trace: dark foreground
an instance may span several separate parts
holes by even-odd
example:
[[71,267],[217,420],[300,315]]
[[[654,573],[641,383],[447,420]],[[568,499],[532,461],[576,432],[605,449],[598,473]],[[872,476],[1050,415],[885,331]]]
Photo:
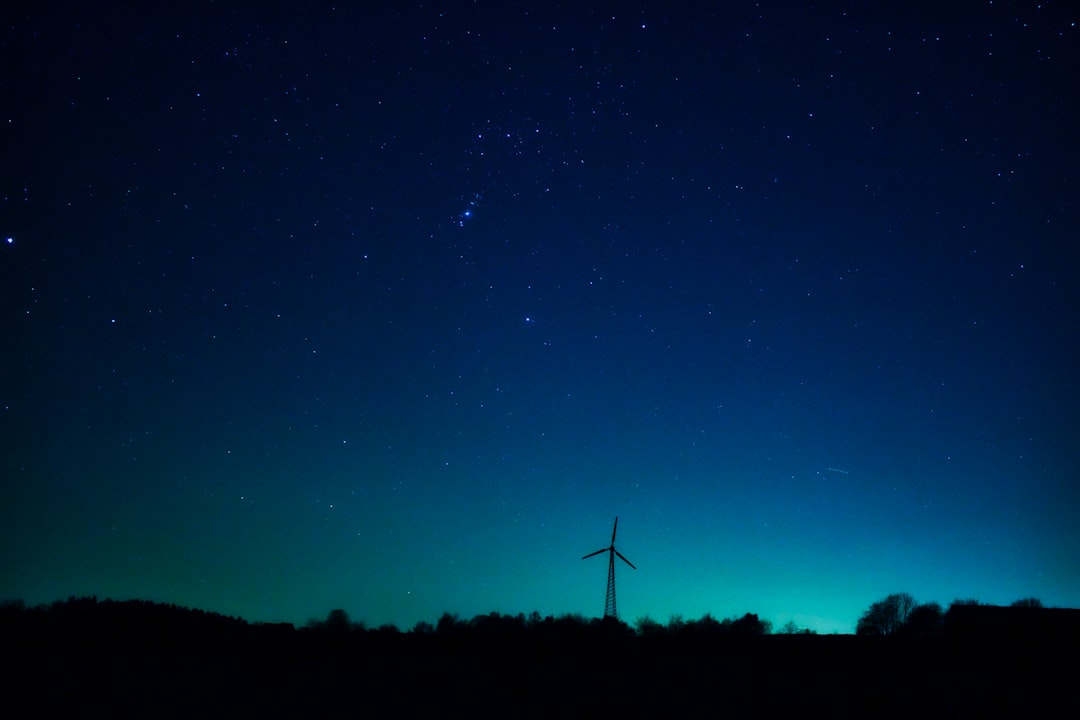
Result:
[[217,716],[267,714],[274,716],[393,714],[441,710],[488,714],[587,715],[625,712],[630,716],[710,713],[743,716],[779,716],[805,712],[875,717],[1077,717],[1080,709],[1074,685],[1077,667],[1075,652],[1007,648],[953,647],[937,642],[908,645],[864,642],[854,637],[773,636],[728,643],[695,652],[668,647],[654,649],[640,639],[629,639],[611,648],[454,649],[435,646],[330,650],[316,646],[174,652],[165,648],[93,649],[76,648],[5,651],[4,706],[17,710],[15,716],[58,716],[62,713]]
[[1076,687],[1078,651],[1071,642],[930,638],[904,641],[837,636],[784,635],[680,641],[625,636],[456,638],[414,633],[318,634],[282,626],[224,626],[179,633],[132,630],[120,636],[68,628],[46,633],[5,628],[2,675],[4,717],[113,716],[166,717],[284,716],[409,716],[439,712],[485,716],[604,717],[619,713],[625,716],[836,717],[1080,717]]

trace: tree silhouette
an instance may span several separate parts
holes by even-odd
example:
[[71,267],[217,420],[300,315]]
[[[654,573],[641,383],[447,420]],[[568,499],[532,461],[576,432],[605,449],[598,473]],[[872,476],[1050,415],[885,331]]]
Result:
[[950,608],[954,606],[978,606],[981,604],[979,600],[973,598],[963,599],[957,598],[950,604]]
[[637,634],[642,637],[654,637],[660,635],[664,632],[664,626],[659,622],[647,615],[637,619],[635,624]]
[[771,629],[771,622],[759,619],[758,614],[747,613],[742,617],[734,620],[730,623],[729,630],[730,634],[738,636],[749,636],[766,635],[770,633]]
[[330,611],[324,624],[325,629],[330,632],[337,633],[344,633],[350,630],[353,626],[347,612],[343,609],[338,608]]
[[801,628],[792,620],[790,620],[780,628],[777,634],[790,635],[817,635],[816,631],[810,628]]
[[1035,608],[1044,608],[1043,603],[1038,598],[1030,597],[1016,600],[1011,605],[1012,607]]
[[444,612],[437,622],[436,627],[436,633],[443,636],[460,634],[467,626],[465,622],[459,619],[457,613]]
[[937,637],[941,635],[943,630],[944,612],[940,604],[933,602],[919,605],[912,610],[901,630],[904,635],[912,637]]
[[879,601],[872,604],[859,619],[856,626],[856,635],[867,636],[888,636],[893,635],[900,631],[908,621],[910,615],[917,606],[915,599],[909,593],[894,593]]

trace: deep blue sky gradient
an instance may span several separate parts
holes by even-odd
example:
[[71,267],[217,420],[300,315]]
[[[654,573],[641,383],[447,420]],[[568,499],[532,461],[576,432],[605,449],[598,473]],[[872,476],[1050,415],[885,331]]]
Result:
[[0,596],[44,602],[74,594],[161,600],[262,620],[304,621],[338,607],[374,626],[488,612],[601,613],[605,562],[579,557],[607,544],[614,515],[620,516],[618,547],[639,569],[618,569],[622,618],[756,614],[825,631],[851,631],[861,610],[892,591],[943,603],[968,596],[999,604],[1034,595],[1049,605],[1080,606],[1078,251],[1079,14],[1065,3],[751,3],[387,4],[377,8],[195,2],[182,9],[91,10],[50,2],[3,11],[0,222],[3,352],[0,375]]

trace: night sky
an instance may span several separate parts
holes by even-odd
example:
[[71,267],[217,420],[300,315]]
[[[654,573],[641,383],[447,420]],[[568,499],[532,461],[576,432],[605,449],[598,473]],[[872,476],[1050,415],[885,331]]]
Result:
[[895,591],[946,604],[959,597],[999,604],[1034,595],[1048,605],[1080,607],[1080,261],[1080,11],[1068,2],[806,3],[234,3],[201,1],[165,11],[155,4],[26,3],[0,17],[0,596],[38,604],[79,594],[173,602],[255,620],[304,622],[340,608],[371,626],[487,613],[602,614],[608,557],[580,558],[607,545],[616,514],[619,551],[638,568],[617,568],[621,618],[756,614],[825,632],[849,632],[868,605]]

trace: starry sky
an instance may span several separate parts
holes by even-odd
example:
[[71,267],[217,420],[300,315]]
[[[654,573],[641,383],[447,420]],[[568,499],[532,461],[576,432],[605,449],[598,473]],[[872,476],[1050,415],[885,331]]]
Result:
[[173,602],[255,620],[304,622],[339,607],[371,626],[486,613],[602,614],[607,557],[580,558],[607,545],[616,514],[619,551],[638,567],[617,569],[621,618],[756,614],[825,632],[850,632],[868,604],[901,590],[923,601],[1040,599],[1047,605],[1080,607],[1080,434],[1079,143],[1080,12],[1069,2],[659,2],[233,3],[198,0],[170,10],[151,4],[14,3],[0,16],[0,596],[38,604],[77,594]]

